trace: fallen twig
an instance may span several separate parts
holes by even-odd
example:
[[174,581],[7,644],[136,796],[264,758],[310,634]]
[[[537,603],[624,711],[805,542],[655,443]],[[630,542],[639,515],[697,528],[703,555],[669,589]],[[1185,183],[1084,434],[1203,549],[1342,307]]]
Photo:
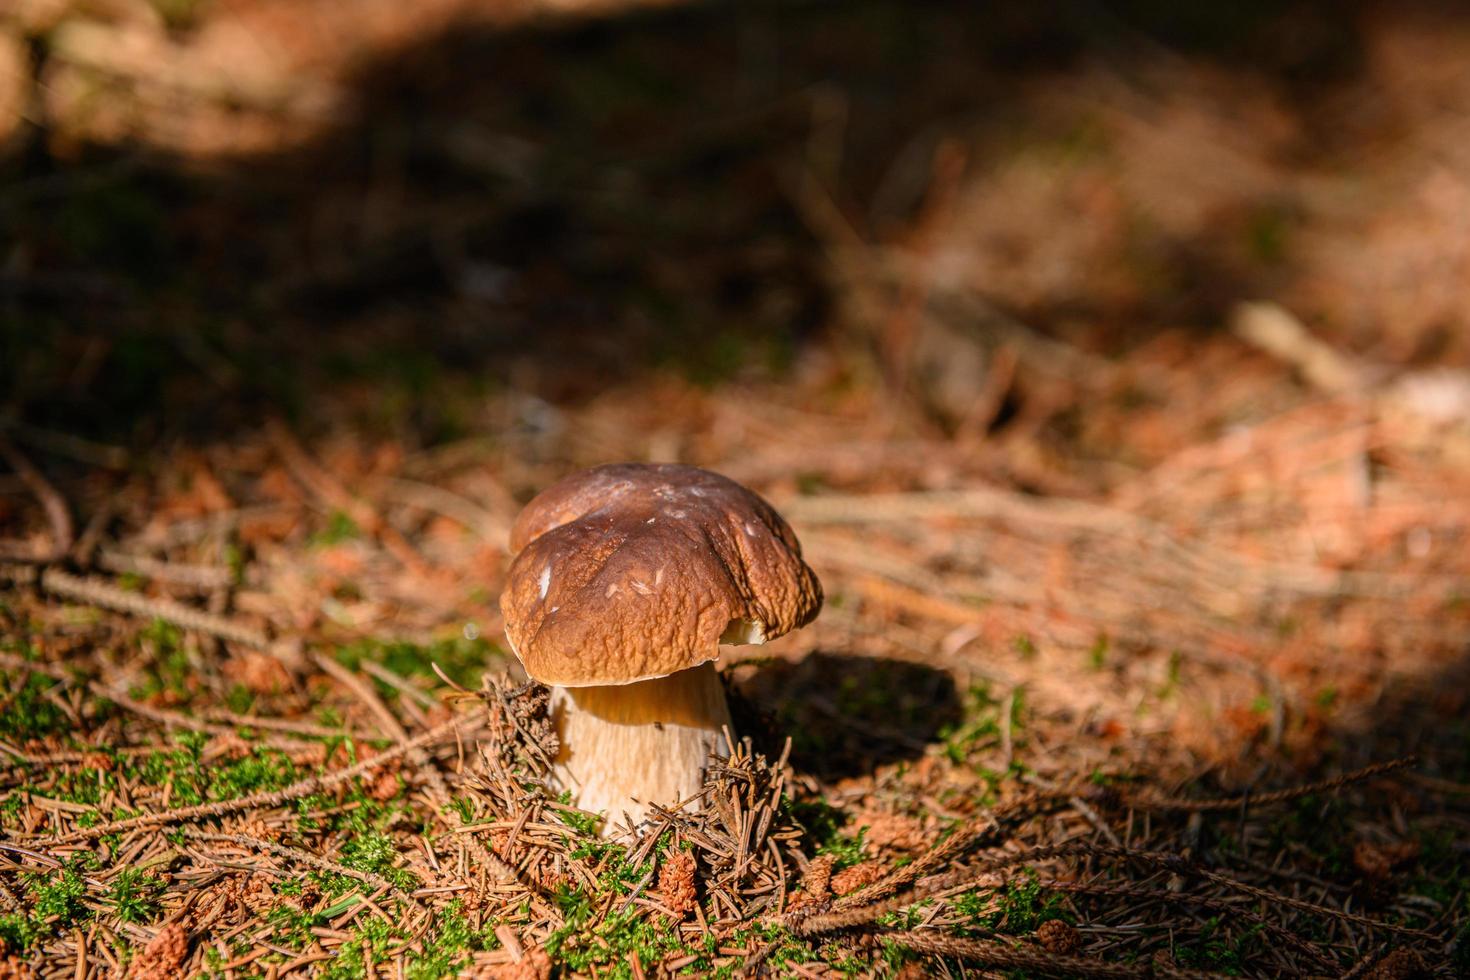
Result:
[[913,951],[972,960],[990,967],[1034,971],[1053,975],[1108,978],[1209,978],[1224,975],[1181,969],[1156,963],[1125,964],[1104,962],[1083,957],[1053,954],[1035,946],[1024,944],[1009,944],[994,940],[968,939],[921,931],[906,931],[881,934],[884,941]]
[[210,833],[185,827],[181,832],[187,839],[201,841],[233,844],[247,848],[266,852],[318,870],[353,878],[378,888],[390,890],[404,901],[422,908],[421,904],[408,892],[381,875],[353,868],[309,853],[300,849],[244,834],[232,833]]
[[277,451],[294,477],[325,503],[344,512],[365,531],[378,539],[388,551],[408,569],[418,575],[428,575],[431,570],[403,535],[389,523],[367,502],[351,494],[333,477],[314,462],[291,430],[280,419],[270,419],[267,424],[267,431]]
[[1247,793],[1232,797],[1198,800],[1194,800],[1143,793],[1126,795],[1122,800],[1126,805],[1147,810],[1170,810],[1190,812],[1235,811],[1248,806],[1265,806],[1293,800],[1319,793],[1328,792],[1414,765],[1418,761],[1414,755],[1368,766],[1332,778],[1295,787],[1259,794]]
[[197,631],[240,645],[284,655],[294,652],[287,644],[273,643],[266,633],[227,617],[208,612],[168,599],[150,597],[123,589],[110,583],[82,577],[55,567],[35,568],[27,566],[0,566],[0,573],[17,584],[33,585],[43,592],[98,607],[150,619],[161,619],[184,629]]
[[70,512],[64,499],[46,478],[0,429],[0,454],[41,503],[50,526],[52,539],[50,551],[39,555],[29,553],[27,549],[7,543],[0,547],[0,557],[21,558],[42,562],[52,561],[66,554],[73,544],[74,530]]
[[479,724],[486,714],[485,708],[478,708],[462,716],[454,718],[412,739],[385,750],[371,758],[337,772],[310,777],[278,790],[252,794],[231,799],[176,809],[161,813],[151,813],[81,829],[49,839],[48,844],[59,845],[88,840],[141,827],[188,822],[257,807],[272,808],[301,797],[330,790],[364,773],[371,771],[415,750],[438,742],[464,725]]

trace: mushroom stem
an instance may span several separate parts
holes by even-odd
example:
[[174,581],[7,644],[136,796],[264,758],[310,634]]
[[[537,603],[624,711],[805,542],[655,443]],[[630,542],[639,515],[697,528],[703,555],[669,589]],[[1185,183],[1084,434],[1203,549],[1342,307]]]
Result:
[[552,771],[557,789],[570,790],[573,803],[582,809],[605,814],[602,835],[610,836],[613,825],[635,826],[647,817],[650,803],[673,806],[696,795],[702,787],[703,773],[711,753],[724,748],[723,728],[731,725],[723,688],[712,662],[666,676],[624,685],[553,687],[551,711],[562,745]]

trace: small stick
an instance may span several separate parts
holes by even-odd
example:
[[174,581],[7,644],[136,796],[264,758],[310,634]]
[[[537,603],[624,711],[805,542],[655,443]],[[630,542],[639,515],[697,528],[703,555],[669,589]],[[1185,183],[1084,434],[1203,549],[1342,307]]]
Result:
[[265,633],[226,617],[200,610],[172,600],[147,597],[98,580],[81,577],[54,567],[40,569],[12,565],[0,567],[0,574],[19,584],[33,584],[46,593],[79,601],[85,604],[141,617],[162,619],[182,628],[205,633],[233,643],[275,653],[285,648],[271,642]]
[[843,896],[834,903],[833,911],[843,911],[860,906],[907,886],[962,853],[979,845],[981,841],[992,837],[1005,826],[1030,817],[1048,808],[1066,802],[1071,794],[1043,793],[1024,796],[996,809],[993,813],[976,818],[954,832],[951,836],[911,863],[899,868],[873,883]]
[[1215,898],[1136,886],[1051,880],[1039,880],[1040,888],[1079,894],[1087,894],[1108,897],[1128,898],[1138,901],[1156,900],[1171,903],[1185,902],[1223,915],[1240,917],[1259,925],[1286,943],[1330,969],[1333,965],[1319,950],[1298,936],[1290,929],[1267,919],[1263,916],[1238,904]]
[[1371,765],[1329,779],[1264,794],[1244,794],[1232,797],[1197,800],[1141,794],[1124,797],[1125,805],[1152,810],[1172,810],[1188,812],[1200,812],[1237,810],[1248,805],[1267,805],[1290,801],[1306,796],[1334,790],[1417,764],[1417,757],[1410,756]]
[[[93,694],[111,701],[127,711],[168,727],[176,727],[218,735],[235,734],[242,728],[280,732],[297,737],[292,740],[262,739],[259,744],[277,747],[300,748],[299,740],[330,738],[346,736],[359,740],[368,740],[377,737],[370,733],[269,717],[243,716],[219,709],[205,709],[201,715],[193,716],[152,706],[134,699],[120,689],[92,680],[85,685]],[[75,674],[53,664],[42,661],[31,661],[17,655],[0,652],[0,668],[42,674],[65,684],[81,684]],[[53,753],[45,755],[26,754],[0,741],[0,750],[30,764],[51,764],[84,758],[87,753]],[[156,751],[156,747],[148,746],[117,751]]]
[[457,731],[460,724],[479,724],[486,712],[484,708],[478,708],[461,717],[453,718],[413,739],[403,742],[353,766],[333,773],[310,777],[279,790],[252,794],[232,799],[180,808],[166,812],[145,814],[78,830],[48,840],[48,844],[59,845],[94,839],[111,834],[143,827],[186,822],[222,815],[256,807],[271,808],[301,797],[333,788],[415,750],[434,743]]
[[110,549],[101,549],[93,559],[98,568],[121,574],[132,573],[149,579],[187,586],[202,591],[229,587],[235,584],[235,571],[227,566],[163,561],[146,556]]
[[285,423],[276,417],[267,421],[267,433],[284,463],[296,479],[327,504],[346,513],[366,531],[376,537],[390,554],[416,575],[428,576],[430,569],[405,537],[390,524],[367,502],[350,494],[337,480],[313,461],[303,446]]
[[[54,487],[4,433],[0,430],[0,454],[42,504],[52,531],[52,545],[49,553],[33,557],[42,562],[55,560],[69,552],[74,540],[74,530],[71,516],[65,500]],[[27,557],[22,549],[15,549],[9,557]],[[6,550],[10,551],[14,546],[7,545]]]
[[[1367,927],[1425,939],[1437,938],[1432,933],[1309,902],[1253,885],[1226,874],[1201,867],[1183,856],[1171,853],[1102,846],[1083,843],[1071,843],[1037,848],[1004,856],[971,869],[970,873],[988,872],[1021,863],[1067,856],[1091,856],[1137,860],[1179,875],[1198,878],[1215,883],[1265,901]],[[1053,882],[1043,885],[1065,890],[1069,884]]]
[[1170,968],[1161,970],[1160,965],[1148,963],[1128,964],[1106,963],[1084,957],[1052,954],[1038,947],[1027,945],[1009,945],[992,940],[968,939],[915,931],[882,934],[884,939],[917,952],[968,959],[993,967],[1028,970],[1057,975],[1106,978],[1143,978],[1150,977],[1197,978],[1218,977],[1223,975]]
[[183,834],[188,839],[211,842],[228,843],[273,854],[319,870],[356,879],[377,888],[390,890],[404,900],[416,905],[420,904],[412,895],[381,875],[352,868],[289,846],[243,834],[210,833],[185,827]]

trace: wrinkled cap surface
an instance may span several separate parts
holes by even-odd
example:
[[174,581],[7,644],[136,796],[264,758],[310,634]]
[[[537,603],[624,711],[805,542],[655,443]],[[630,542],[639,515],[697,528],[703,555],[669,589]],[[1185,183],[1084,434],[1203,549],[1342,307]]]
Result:
[[615,464],[579,472],[546,489],[524,508],[511,531],[511,550],[516,553],[500,603],[508,636],[529,675],[543,683],[567,686],[622,684],[666,675],[716,659],[722,635],[736,642],[762,642],[809,623],[821,608],[822,596],[819,580],[802,559],[798,541],[786,522],[759,496],[721,475],[689,466],[658,464]]

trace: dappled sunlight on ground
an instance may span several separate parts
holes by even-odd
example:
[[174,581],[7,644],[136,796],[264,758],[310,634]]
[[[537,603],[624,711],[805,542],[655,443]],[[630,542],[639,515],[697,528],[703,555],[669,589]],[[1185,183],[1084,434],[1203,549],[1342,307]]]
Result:
[[[1245,9],[1239,16],[972,10],[969,5],[432,3],[27,3],[0,18],[0,157],[0,599],[6,768],[0,938],[63,965],[150,949],[159,962],[316,968],[322,962],[545,972],[548,957],[617,975],[794,964],[852,974],[981,964],[1065,973],[1150,961],[1155,969],[1339,973],[1413,950],[1437,976],[1463,967],[1465,806],[1470,779],[1465,676],[1470,656],[1470,257],[1467,27],[1429,7]],[[497,609],[520,505],[572,469],[615,460],[679,461],[716,469],[762,493],[793,525],[828,597],[812,627],[723,658],[739,724],[760,752],[713,779],[731,807],[669,817],[667,832],[610,851],[583,816],[533,790],[541,695],[504,681],[479,716],[463,709],[484,674],[516,673]],[[1249,799],[1414,754],[1414,765],[1263,802]]]

